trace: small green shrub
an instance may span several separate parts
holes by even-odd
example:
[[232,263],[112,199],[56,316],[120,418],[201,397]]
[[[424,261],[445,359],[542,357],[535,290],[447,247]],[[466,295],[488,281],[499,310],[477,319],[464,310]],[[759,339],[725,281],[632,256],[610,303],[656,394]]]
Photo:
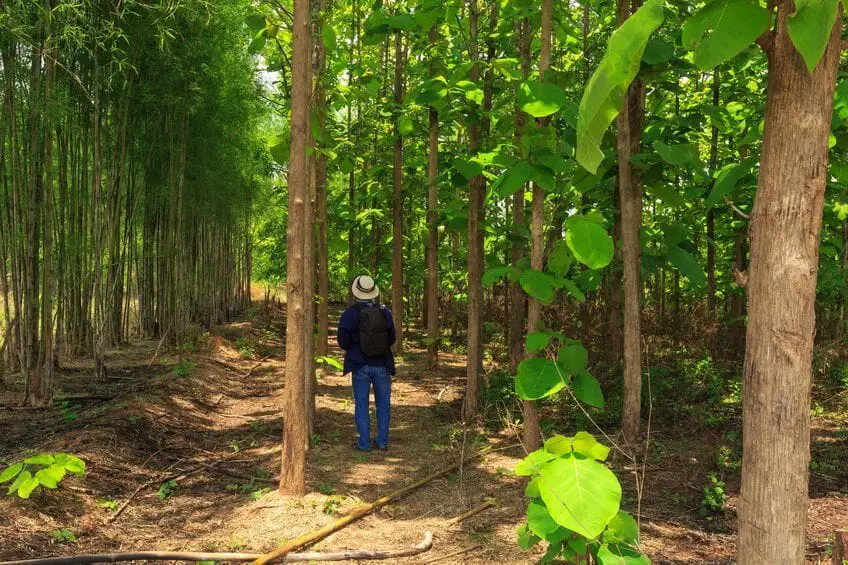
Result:
[[171,372],[175,377],[182,378],[186,378],[190,376],[194,371],[198,367],[196,363],[183,359],[173,368]]
[[60,410],[64,420],[67,422],[72,422],[78,419],[78,410],[83,407],[80,403],[73,404],[67,400],[54,402],[54,407]]
[[85,461],[75,456],[62,453],[57,454],[41,453],[9,466],[0,474],[0,484],[12,481],[7,493],[9,495],[16,494],[23,499],[27,499],[40,487],[51,489],[56,489],[68,472],[82,477],[85,473]]
[[723,512],[723,507],[726,502],[725,483],[719,479],[715,472],[711,472],[708,477],[708,484],[703,488],[704,496],[699,507],[699,514],[703,517],[709,520]]
[[255,358],[257,351],[256,345],[250,338],[240,337],[236,340],[235,347],[241,357],[247,359]]
[[76,542],[77,538],[75,534],[71,531],[67,529],[57,529],[49,532],[49,535],[58,543],[64,544]]
[[96,499],[95,501],[96,505],[110,512],[117,510],[117,501],[112,499]]
[[178,486],[176,480],[170,480],[161,484],[156,494],[157,498],[163,501],[169,498],[176,490]]

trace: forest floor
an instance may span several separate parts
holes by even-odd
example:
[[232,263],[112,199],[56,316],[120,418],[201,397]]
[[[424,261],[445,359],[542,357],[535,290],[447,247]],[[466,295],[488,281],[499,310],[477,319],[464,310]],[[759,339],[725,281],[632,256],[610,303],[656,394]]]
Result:
[[[319,528],[362,502],[371,501],[452,463],[463,447],[468,451],[487,445],[499,450],[463,465],[461,471],[437,480],[319,542],[313,550],[411,548],[430,530],[436,536],[432,551],[396,562],[422,563],[441,558],[441,563],[533,563],[542,555],[541,547],[524,553],[516,544],[515,530],[524,516],[523,484],[510,472],[522,455],[513,431],[466,430],[458,423],[465,372],[465,356],[444,354],[438,371],[425,371],[423,350],[413,345],[404,356],[394,383],[392,433],[389,452],[357,453],[350,448],[355,438],[349,380],[334,369],[319,379],[317,429],[308,463],[309,495],[303,498],[281,497],[275,489],[280,453],[283,360],[283,313],[275,308],[258,310],[241,321],[214,329],[181,355],[162,353],[155,342],[136,342],[113,350],[108,357],[108,380],[93,382],[90,363],[67,363],[57,377],[61,397],[74,399],[53,410],[0,409],[0,464],[37,452],[69,452],[87,461],[86,476],[67,478],[59,491],[38,491],[30,500],[0,497],[0,560],[83,553],[140,550],[266,551],[286,540]],[[734,557],[737,486],[728,480],[729,498],[724,516],[707,521],[697,515],[707,460],[714,459],[715,441],[684,428],[658,431],[646,466],[647,478],[641,507],[644,550],[658,563],[727,563]],[[848,449],[841,422],[819,420],[814,433],[814,455],[824,449],[837,464],[812,475],[809,532],[809,563],[826,558],[829,532],[848,525]],[[624,505],[634,511],[633,481],[621,461],[612,461],[625,487]],[[497,505],[455,526],[448,522],[490,497]],[[8,407],[20,401],[20,391],[0,392],[0,405]]]

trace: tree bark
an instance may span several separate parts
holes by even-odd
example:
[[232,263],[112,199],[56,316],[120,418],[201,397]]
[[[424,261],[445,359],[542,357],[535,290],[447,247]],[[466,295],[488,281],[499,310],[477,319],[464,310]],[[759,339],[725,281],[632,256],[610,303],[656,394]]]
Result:
[[[477,175],[469,184],[468,247],[468,317],[467,330],[468,334],[467,345],[467,381],[463,412],[465,420],[476,417],[481,385],[481,329],[482,291],[482,271],[479,232],[483,214],[483,198],[482,177]],[[479,0],[470,0],[468,4],[469,12],[469,59],[475,62],[478,58],[478,38]],[[475,120],[468,126],[470,139],[469,151],[472,157],[480,150],[480,125]],[[476,82],[479,77],[478,65],[473,65],[471,73],[471,81]]]
[[308,436],[307,427],[304,374],[308,363],[303,346],[311,321],[306,319],[306,302],[312,298],[304,280],[305,247],[309,236],[305,215],[309,186],[309,169],[307,155],[310,107],[309,102],[311,84],[310,61],[310,0],[294,0],[292,71],[291,129],[292,133],[288,181],[287,275],[286,373],[285,380],[285,402],[280,490],[284,493],[302,495],[306,492],[305,473]]
[[[640,266],[641,246],[639,235],[641,221],[642,203],[641,186],[630,161],[631,156],[639,151],[641,132],[641,119],[644,88],[638,77],[629,88],[618,121],[618,137],[617,146],[619,197],[621,220],[621,238],[624,290],[624,394],[622,412],[622,431],[627,442],[637,441],[640,430],[641,391],[641,297]],[[638,7],[638,0],[617,0],[619,27],[623,24]]]
[[[392,268],[392,294],[391,298],[392,314],[395,324],[397,340],[394,347],[396,354],[403,355],[404,306],[403,301],[403,256],[404,252],[403,239],[403,140],[396,118],[394,127],[395,131],[393,162],[393,245]],[[403,101],[403,93],[404,53],[402,35],[398,30],[395,34],[394,100],[396,117],[400,117]]]
[[[439,139],[439,113],[434,107],[429,106],[428,168],[427,217],[428,236],[427,241],[426,317],[427,335],[429,341],[427,349],[426,366],[430,371],[438,366],[440,328],[439,319],[439,254],[438,245],[439,241],[437,220],[438,216],[439,192],[437,181],[438,173]],[[436,44],[438,37],[437,27],[433,26],[428,34],[431,46]],[[435,61],[431,63],[430,75],[435,76]]]
[[[716,302],[715,259],[715,206],[708,210],[706,219],[707,245],[707,295],[708,311],[711,317],[715,315]],[[718,148],[718,127],[712,126],[709,168],[709,176],[714,177],[717,168]],[[720,99],[720,78],[719,71],[715,70],[713,74],[712,101],[714,106],[718,106]]]
[[792,43],[787,30],[787,18],[795,11],[793,2],[779,1],[776,27],[768,53],[768,86],[760,173],[750,227],[751,259],[747,287],[749,311],[743,383],[743,450],[738,561],[742,565],[766,563],[804,563],[805,533],[808,502],[808,474],[810,435],[809,417],[812,351],[815,327],[815,300],[821,221],[827,180],[828,142],[840,53],[841,7],[825,53],[811,75]]

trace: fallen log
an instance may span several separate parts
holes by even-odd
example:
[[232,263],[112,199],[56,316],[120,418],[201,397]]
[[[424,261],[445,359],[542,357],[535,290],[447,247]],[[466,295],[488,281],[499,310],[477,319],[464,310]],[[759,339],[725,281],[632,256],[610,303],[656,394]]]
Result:
[[[76,565],[143,560],[152,561],[186,561],[190,562],[213,561],[249,562],[261,557],[261,554],[241,553],[177,552],[137,551],[137,552],[94,554],[0,562],[0,565]],[[425,532],[423,540],[413,548],[398,550],[356,550],[333,552],[316,552],[292,553],[287,556],[287,562],[366,560],[382,560],[413,556],[429,551],[433,544],[433,536],[431,532]]]
[[[265,565],[282,557],[289,553],[321,540],[333,533],[342,529],[369,514],[375,510],[416,490],[434,480],[456,471],[460,466],[461,462],[457,462],[449,466],[427,476],[414,483],[380,498],[373,502],[361,505],[335,521],[317,530],[299,537],[280,546],[276,549],[263,555],[254,561],[252,565]],[[470,461],[491,453],[517,447],[517,445],[512,445],[496,449],[485,449],[478,452],[465,462]]]

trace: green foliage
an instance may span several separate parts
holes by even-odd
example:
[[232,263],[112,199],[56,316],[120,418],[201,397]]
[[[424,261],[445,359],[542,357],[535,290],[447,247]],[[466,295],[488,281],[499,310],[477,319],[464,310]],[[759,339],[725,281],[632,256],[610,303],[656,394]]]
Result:
[[715,516],[723,512],[723,508],[727,498],[725,491],[725,483],[719,479],[715,472],[711,472],[708,476],[708,482],[703,491],[704,495],[699,507],[699,513],[703,518],[711,519]]
[[802,56],[809,71],[812,74],[825,51],[831,35],[838,12],[839,0],[796,0],[795,5],[796,10],[787,20],[787,27],[790,38],[797,49]]
[[613,33],[609,41],[608,49],[585,89],[579,108],[577,131],[577,161],[590,172],[595,173],[604,157],[600,148],[604,134],[621,109],[627,88],[637,75],[645,48],[651,35],[664,19],[663,8],[663,0],[648,0],[638,11]]
[[27,499],[40,487],[55,490],[69,472],[82,477],[85,473],[85,461],[75,456],[63,453],[52,454],[48,453],[41,453],[10,465],[0,473],[0,484],[12,481],[7,491],[8,495],[16,494],[23,499]]
[[156,493],[156,497],[161,501],[165,500],[172,496],[178,487],[177,480],[170,480],[162,483]]
[[174,367],[171,372],[175,377],[180,378],[186,378],[190,376],[194,371],[197,367],[197,363],[186,360],[185,358],[178,363]]
[[711,69],[731,59],[749,46],[767,29],[771,21],[771,11],[750,0],[713,0],[688,19],[683,28],[682,37],[683,46],[694,52],[694,62],[703,69]]
[[77,541],[77,537],[71,530],[65,529],[57,529],[49,532],[49,534],[57,543],[64,544],[73,543]]
[[[531,477],[524,494],[530,499],[527,512],[527,523],[518,529],[518,543],[522,549],[528,549],[543,540],[547,542],[549,548],[541,561],[548,562],[558,558],[569,560],[589,553],[601,563],[651,563],[638,550],[639,533],[635,520],[628,514],[620,510],[621,488],[618,479],[603,463],[610,450],[598,442],[590,433],[580,432],[573,437],[555,436],[546,441],[544,447],[528,455],[516,468],[516,474]],[[622,561],[623,557],[633,561]]]

